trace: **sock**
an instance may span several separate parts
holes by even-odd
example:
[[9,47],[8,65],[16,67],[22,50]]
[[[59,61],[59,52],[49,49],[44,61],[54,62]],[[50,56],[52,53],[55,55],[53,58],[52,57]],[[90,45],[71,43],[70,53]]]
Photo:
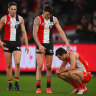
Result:
[[40,84],[40,80],[39,82],[36,82],[36,88],[41,88]]
[[8,84],[11,85],[12,85],[12,79],[10,80],[8,80]]
[[50,88],[51,86],[51,81],[47,80],[47,88]]
[[81,89],[84,89],[85,87],[85,85],[81,82],[79,85]]
[[78,88],[80,86],[78,84],[73,81],[70,83],[74,88]]
[[17,77],[15,77],[15,84],[18,84],[19,82],[19,78]]

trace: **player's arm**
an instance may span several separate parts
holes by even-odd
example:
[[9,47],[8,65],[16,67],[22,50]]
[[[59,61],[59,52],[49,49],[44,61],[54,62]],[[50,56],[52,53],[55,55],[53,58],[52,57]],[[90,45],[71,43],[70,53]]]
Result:
[[38,17],[36,17],[34,21],[33,28],[33,37],[36,43],[39,48],[39,51],[43,52],[45,48],[46,47],[42,46],[38,38],[38,35],[37,35],[40,23],[40,18]]
[[66,44],[67,48],[70,49],[70,46],[65,34],[59,23],[58,19],[55,17],[54,16],[54,20],[56,28],[60,34],[61,38],[63,39]]
[[64,60],[61,65],[56,71],[56,74],[59,74],[64,70],[67,63],[67,60]]
[[[1,18],[0,23],[0,30],[1,30],[5,23],[5,16]],[[5,43],[1,41],[1,37],[0,39],[0,48],[3,49],[4,49],[4,45],[3,47],[4,44]]]
[[74,70],[75,69],[76,61],[76,57],[74,53],[70,53],[70,62],[71,62],[69,67],[66,68],[62,71],[65,72],[70,70]]
[[19,19],[20,17],[21,25],[22,35],[23,35],[25,43],[26,44],[25,51],[27,51],[27,54],[29,52],[28,41],[26,30],[25,29],[24,20],[20,15]]

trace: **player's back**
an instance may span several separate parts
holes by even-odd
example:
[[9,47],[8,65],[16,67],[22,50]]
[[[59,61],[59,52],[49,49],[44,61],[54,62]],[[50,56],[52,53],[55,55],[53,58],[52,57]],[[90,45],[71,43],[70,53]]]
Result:
[[84,58],[84,57],[79,54],[79,56],[77,60],[76,61],[76,69],[84,72],[89,72],[89,68],[88,63]]

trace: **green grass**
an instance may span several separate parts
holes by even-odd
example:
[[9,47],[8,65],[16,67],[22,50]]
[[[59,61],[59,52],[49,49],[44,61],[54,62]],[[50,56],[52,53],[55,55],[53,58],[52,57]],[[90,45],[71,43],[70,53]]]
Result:
[[[56,76],[52,76],[52,89],[53,93],[51,94],[46,94],[46,78],[45,74],[43,77],[42,75],[42,80],[41,84],[42,90],[41,88],[42,92],[41,94],[36,94],[35,92],[36,88],[35,84],[36,86],[36,80],[35,75],[21,75],[20,78],[20,85],[22,89],[23,90],[19,92],[14,90],[10,91],[8,91],[6,90],[8,86],[7,82],[7,78],[6,75],[0,75],[0,96],[79,96],[76,94],[70,94],[72,90],[72,87],[68,84],[64,82],[64,81],[60,79]],[[96,77],[92,77],[91,81],[90,82],[86,84],[86,86],[88,89],[88,91],[83,95],[81,96],[96,96]],[[13,82],[14,84],[14,81]]]

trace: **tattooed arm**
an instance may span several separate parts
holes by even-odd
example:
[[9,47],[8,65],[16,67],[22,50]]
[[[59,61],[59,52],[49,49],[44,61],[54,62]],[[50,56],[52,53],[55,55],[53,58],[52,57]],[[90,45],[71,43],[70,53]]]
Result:
[[40,53],[41,52],[45,52],[44,48],[45,50],[45,47],[41,45],[40,41],[39,41],[37,33],[38,33],[40,22],[40,18],[38,17],[36,17],[34,21],[33,30],[33,37],[36,43],[39,48]]

